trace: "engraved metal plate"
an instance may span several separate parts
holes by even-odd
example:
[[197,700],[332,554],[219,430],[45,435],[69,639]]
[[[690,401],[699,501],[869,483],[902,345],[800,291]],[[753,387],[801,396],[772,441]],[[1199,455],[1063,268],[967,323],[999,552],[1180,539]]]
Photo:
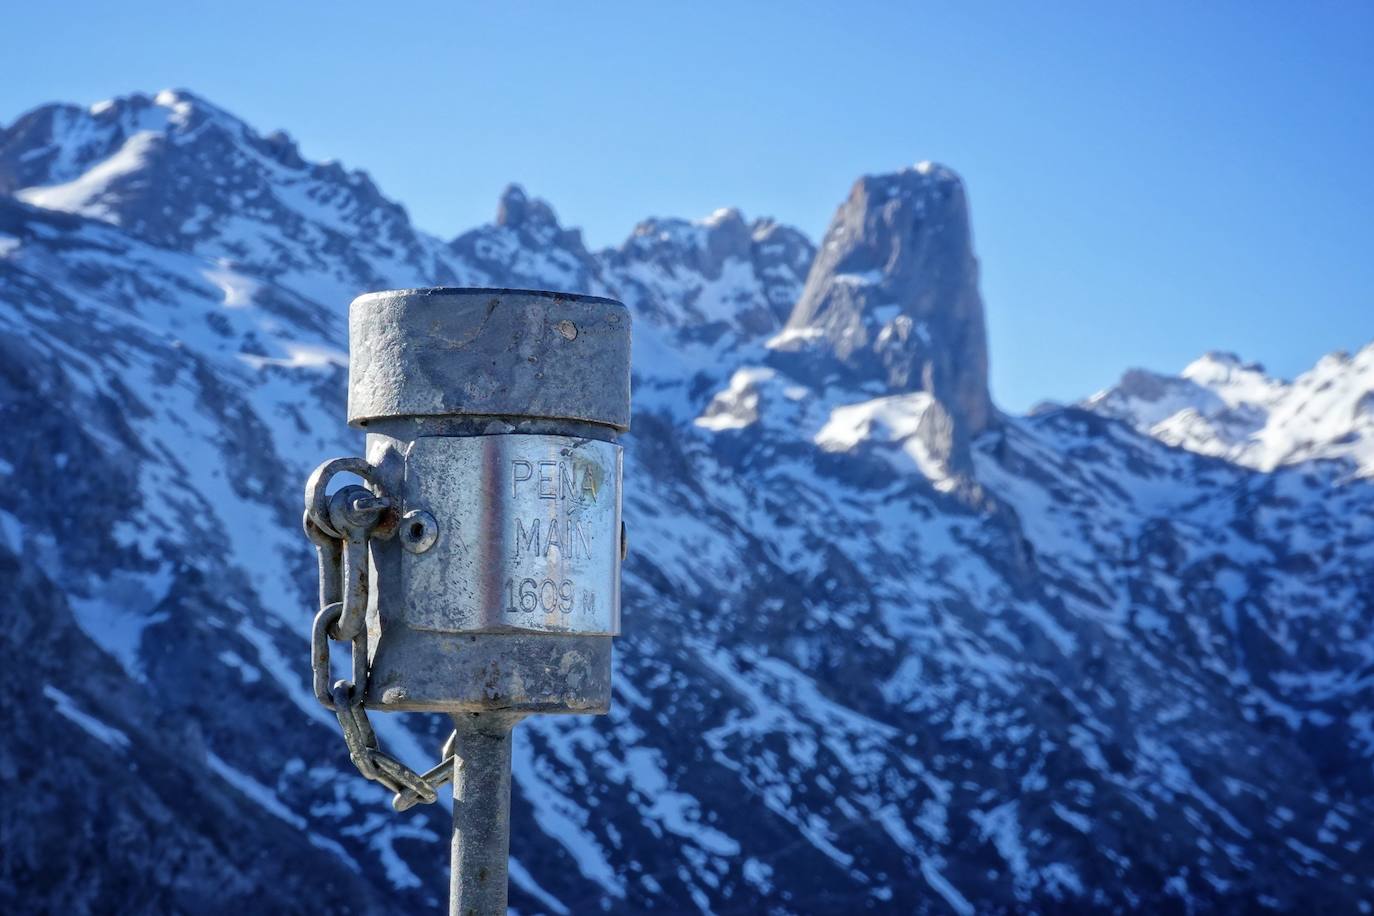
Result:
[[438,534],[433,546],[421,553],[402,552],[401,571],[407,623],[415,628],[450,632],[507,631],[618,635],[620,619],[619,590],[622,448],[599,440],[543,435],[494,435],[465,437],[423,437],[415,439],[406,458],[402,511],[425,510],[437,520]]

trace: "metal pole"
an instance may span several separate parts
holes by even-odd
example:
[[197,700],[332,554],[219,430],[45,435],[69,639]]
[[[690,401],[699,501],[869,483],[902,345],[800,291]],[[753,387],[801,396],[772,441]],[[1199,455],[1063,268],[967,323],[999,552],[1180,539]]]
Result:
[[453,826],[451,848],[450,916],[503,916],[507,912],[510,803],[513,728],[520,717],[502,713],[461,713],[452,716],[456,728],[454,773]]
[[[326,461],[309,477],[305,499],[305,531],[320,553],[321,591],[310,647],[316,699],[338,716],[350,757],[363,775],[390,788],[397,812],[437,800],[439,788],[451,779],[454,789],[449,913],[459,916],[506,916],[513,728],[525,714],[606,714],[611,706],[612,640],[620,631],[620,573],[625,544],[621,492],[624,453],[618,439],[630,427],[630,314],[622,303],[603,298],[537,290],[436,288],[386,291],[362,295],[350,304],[349,423],[367,432],[365,456]],[[367,716],[378,711],[445,713],[457,726],[439,764],[421,774],[381,750]],[[330,641],[352,642],[352,679],[332,683]],[[346,472],[367,483],[331,490],[331,479]]]

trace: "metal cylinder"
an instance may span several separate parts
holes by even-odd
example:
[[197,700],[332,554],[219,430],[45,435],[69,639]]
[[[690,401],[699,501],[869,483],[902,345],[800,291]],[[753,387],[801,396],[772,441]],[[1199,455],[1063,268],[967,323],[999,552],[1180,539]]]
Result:
[[599,297],[531,290],[436,288],[374,292],[356,298],[350,306],[349,424],[365,429],[381,419],[474,416],[586,421],[618,431],[628,430],[630,422],[630,315],[622,303]]
[[[532,713],[605,713],[611,702],[611,642],[620,629],[620,568],[625,544],[621,512],[622,451],[618,441],[630,418],[630,318],[623,304],[599,297],[505,289],[416,289],[366,294],[350,304],[349,422],[367,431],[366,457],[335,458],[320,464],[306,483],[303,526],[318,553],[322,588],[310,644],[314,693],[338,717],[350,755],[361,774],[390,788],[397,811],[436,800],[445,781],[454,783],[451,913],[475,916],[506,913],[512,728]],[[438,765],[421,774],[382,750],[369,721],[368,710],[448,712],[457,726]],[[352,644],[352,679],[332,682],[330,641]],[[355,475],[365,484],[329,489],[339,475]]]
[[600,713],[610,708],[611,638],[620,631],[619,582],[622,545],[620,434],[630,426],[630,317],[623,304],[605,298],[522,290],[428,289],[370,293],[350,304],[349,421],[368,432],[366,454],[382,490],[397,498],[398,536],[370,544],[367,705],[375,709],[459,712]]

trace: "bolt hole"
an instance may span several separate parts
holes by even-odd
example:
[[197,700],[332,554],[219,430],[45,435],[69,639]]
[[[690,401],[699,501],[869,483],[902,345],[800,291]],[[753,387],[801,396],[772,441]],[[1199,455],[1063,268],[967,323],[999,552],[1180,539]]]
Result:
[[399,529],[399,535],[402,547],[413,554],[421,554],[427,552],[437,540],[440,532],[437,521],[427,512],[422,510],[411,510],[402,517]]

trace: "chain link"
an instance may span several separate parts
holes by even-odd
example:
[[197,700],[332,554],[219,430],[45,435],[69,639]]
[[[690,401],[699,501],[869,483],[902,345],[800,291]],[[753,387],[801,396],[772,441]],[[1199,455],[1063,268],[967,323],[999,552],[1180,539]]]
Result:
[[[337,716],[352,761],[363,777],[381,784],[393,792],[392,806],[397,812],[436,801],[438,789],[454,778],[456,732],[445,742],[439,763],[422,775],[380,749],[363,701],[368,677],[366,616],[368,595],[368,540],[389,537],[395,529],[391,501],[381,493],[370,466],[361,457],[326,461],[311,475],[306,488],[305,534],[317,549],[320,575],[319,608],[311,629],[311,658],[314,694],[319,702]],[[351,680],[340,679],[331,684],[331,641],[351,642]],[[330,478],[340,472],[354,473],[371,483],[372,491],[358,486],[345,487],[330,496],[325,495]]]

